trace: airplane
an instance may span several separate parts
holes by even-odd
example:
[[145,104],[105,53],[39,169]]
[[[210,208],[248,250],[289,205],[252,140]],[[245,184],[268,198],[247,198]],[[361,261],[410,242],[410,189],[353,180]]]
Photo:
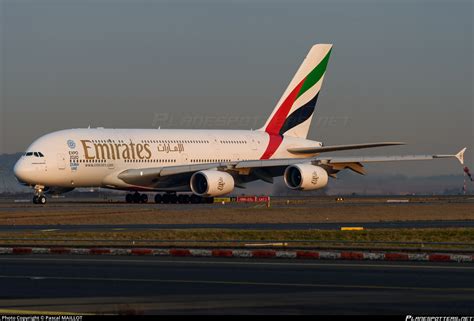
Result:
[[308,133],[332,50],[332,44],[315,44],[310,50],[263,127],[255,130],[133,129],[110,129],[100,128],[68,129],[49,133],[35,140],[14,166],[14,173],[19,182],[34,189],[33,204],[46,204],[46,193],[64,193],[80,187],[97,187],[128,191],[124,200],[129,203],[148,203],[147,192],[157,192],[154,198],[156,203],[199,203],[212,202],[213,198],[231,193],[235,187],[245,188],[246,183],[259,180],[269,183],[276,177],[283,176],[286,186],[291,189],[305,191],[324,188],[328,183],[329,177],[335,178],[338,172],[346,169],[365,175],[364,163],[399,161],[429,160],[441,158],[456,158],[462,163],[466,148],[453,155],[436,155],[349,157],[322,156],[323,153],[405,144],[401,142],[387,142],[326,146],[321,142],[307,139]]

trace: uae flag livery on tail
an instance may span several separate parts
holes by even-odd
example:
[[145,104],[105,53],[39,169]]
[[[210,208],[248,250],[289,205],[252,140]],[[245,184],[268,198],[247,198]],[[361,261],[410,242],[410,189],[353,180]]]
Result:
[[269,144],[260,159],[268,159],[273,155],[280,145],[285,135],[289,136],[302,138],[306,138],[308,133],[312,118],[319,95],[332,49],[332,44],[317,44],[312,47],[273,111],[266,123],[260,130],[268,133],[270,138]]

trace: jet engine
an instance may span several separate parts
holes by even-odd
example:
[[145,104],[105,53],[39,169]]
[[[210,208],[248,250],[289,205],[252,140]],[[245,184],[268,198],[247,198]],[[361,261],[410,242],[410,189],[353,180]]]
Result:
[[224,195],[230,193],[234,188],[235,183],[233,177],[229,174],[225,172],[214,170],[203,170],[205,171],[200,171],[193,174],[190,180],[190,186],[192,191],[197,195],[205,197],[212,197]]
[[287,167],[284,173],[284,179],[285,183],[290,189],[301,190],[314,190],[322,188],[326,186],[328,182],[328,175],[326,171],[322,168],[308,163],[309,164],[298,164],[292,165]]

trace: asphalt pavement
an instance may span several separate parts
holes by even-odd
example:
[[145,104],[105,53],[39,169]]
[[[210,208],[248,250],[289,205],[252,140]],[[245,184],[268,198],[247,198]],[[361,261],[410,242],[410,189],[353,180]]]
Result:
[[439,221],[397,221],[375,222],[321,223],[273,223],[259,224],[255,223],[221,224],[131,224],[71,225],[0,225],[0,232],[23,231],[23,232],[30,231],[67,231],[71,232],[86,231],[94,231],[98,232],[111,231],[145,231],[175,229],[224,229],[259,230],[338,230],[342,227],[363,227],[369,229],[391,229],[414,228],[445,228],[474,227],[474,220],[455,220],[451,221],[447,220]]
[[278,313],[303,314],[396,314],[427,315],[450,314],[472,315],[474,311],[474,266],[459,264],[330,261],[217,259],[203,258],[72,256],[29,256],[0,256],[0,312],[43,311],[91,313],[172,314],[238,314],[245,313],[268,314]]

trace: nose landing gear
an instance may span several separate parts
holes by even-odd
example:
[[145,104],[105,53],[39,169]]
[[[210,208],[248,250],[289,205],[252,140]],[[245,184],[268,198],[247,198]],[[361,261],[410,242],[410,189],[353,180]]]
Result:
[[39,196],[34,196],[33,199],[33,203],[35,204],[39,204],[43,205],[46,204],[46,197],[43,195]]
[[33,203],[42,205],[46,204],[47,200],[45,196],[44,195],[44,186],[36,185],[34,188],[34,192]]

